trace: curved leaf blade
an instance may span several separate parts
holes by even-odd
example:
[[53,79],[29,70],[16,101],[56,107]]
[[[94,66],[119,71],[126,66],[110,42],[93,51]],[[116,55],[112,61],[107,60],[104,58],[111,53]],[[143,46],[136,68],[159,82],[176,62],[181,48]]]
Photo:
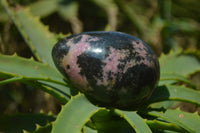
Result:
[[74,97],[65,105],[64,106],[58,116],[54,124],[53,125],[52,133],[64,133],[68,132],[73,133],[79,133],[85,124],[95,112],[97,112],[99,108],[89,102],[86,97],[82,94],[79,94]]
[[200,63],[196,57],[194,56],[183,54],[180,52],[171,51],[169,54],[165,55],[163,53],[159,59],[160,64],[161,68],[161,76],[162,78],[162,73],[171,73],[175,72],[176,74],[184,76],[189,76],[187,75],[192,74],[198,71],[200,71]]
[[199,133],[200,131],[200,125],[199,127],[200,120],[200,116],[196,113],[193,114],[191,113],[184,112],[180,110],[172,110],[168,109],[167,111],[163,113],[164,112],[158,112],[154,111],[147,113],[150,115],[161,118],[167,121],[174,123],[178,125],[186,130],[191,133]]
[[153,93],[151,97],[148,101],[148,103],[153,103],[163,101],[180,101],[192,103],[197,105],[200,106],[200,91],[195,90],[187,88],[188,87],[183,86],[167,85],[165,86],[160,86],[157,88],[156,89]]
[[66,104],[69,99],[70,101],[70,89],[65,86],[64,86],[57,84],[48,82],[48,85],[42,83],[45,81],[28,81],[26,80],[24,81],[25,80],[21,81],[22,83],[35,87],[33,88],[41,89],[43,91],[48,93],[53,96],[57,99],[63,104]]
[[[26,77],[25,78],[22,76],[19,76],[11,78],[4,80],[0,81],[0,85],[7,84],[9,83],[18,81],[34,87],[38,89],[40,89],[54,96],[58,99],[64,104],[70,99],[71,90],[70,88],[67,88],[67,86],[59,85],[61,84],[56,84],[51,82],[41,81],[37,82],[39,81],[33,81],[33,79],[31,80]],[[0,73],[1,75],[1,71]]]
[[63,80],[63,76],[55,69],[46,64],[41,63],[33,60],[34,59],[28,59],[20,57],[15,55],[11,56],[7,55],[0,55],[0,78],[4,78],[5,80],[0,81],[0,85],[18,81],[33,86],[42,90],[54,96],[58,99],[64,104],[70,99],[70,95],[78,94],[75,92],[75,90],[70,89],[68,84]]
[[190,80],[181,75],[174,73],[161,73],[160,82],[159,80],[159,85],[171,84],[179,82],[181,82],[185,83],[189,85],[193,88],[197,88],[196,87],[193,83],[192,84]]
[[173,123],[171,123],[161,120],[153,119],[155,120],[146,120],[146,122],[151,129],[156,131],[160,130],[158,131],[166,131],[164,130],[175,132],[175,131],[180,132],[188,132],[186,130],[177,125]]
[[[33,60],[32,58],[30,59],[23,58],[16,55],[11,56],[7,55],[0,55],[0,75],[3,77],[16,77],[15,81],[16,80],[24,79],[35,80],[41,80],[58,83],[58,84],[67,85],[64,81],[63,78],[63,76],[55,69],[51,67],[47,64],[43,64],[39,62]],[[4,82],[3,80],[2,82]],[[9,82],[8,80],[7,82]],[[14,82],[14,79],[13,80]]]
[[6,10],[7,12],[14,22],[16,26],[20,32],[22,36],[38,60],[45,62],[50,64],[50,66],[55,67],[51,56],[51,52],[54,45],[57,41],[57,40],[56,36],[49,31],[47,26],[46,26],[40,22],[39,17],[36,17],[32,15],[30,10],[29,8],[21,9],[18,11],[13,10],[8,4],[6,1],[7,0],[2,0],[2,4]]
[[121,117],[117,114],[116,113],[113,109],[109,110],[110,109],[100,109],[91,117],[91,121],[89,121],[87,122],[87,126],[92,127],[90,128],[96,129],[104,133],[108,133],[112,132],[117,133],[121,133],[126,132],[131,133],[135,133],[135,131],[132,127],[125,119]]
[[35,16],[40,16],[45,17],[55,12],[56,12],[57,8],[57,0],[47,0],[49,1],[45,0],[42,0],[38,1],[30,5],[31,11]]
[[98,131],[90,128],[86,126],[85,125],[83,132],[84,133],[98,133]]
[[137,114],[138,113],[131,111],[133,112],[127,111],[116,110],[116,114],[117,113],[122,116],[125,120],[127,120],[128,123],[134,128],[137,133],[150,133],[152,132],[148,126],[145,122],[146,121]]

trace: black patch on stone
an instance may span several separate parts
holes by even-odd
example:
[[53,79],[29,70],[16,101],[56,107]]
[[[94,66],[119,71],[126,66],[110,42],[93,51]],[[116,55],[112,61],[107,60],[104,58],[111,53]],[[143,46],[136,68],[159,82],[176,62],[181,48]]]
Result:
[[136,44],[139,44],[139,41],[137,39]]
[[125,61],[122,63],[118,64],[117,69],[118,67],[119,72],[120,71],[122,70],[122,72],[125,66],[126,62]]
[[131,89],[131,90],[127,92],[129,92],[133,94],[133,97],[136,97],[140,92],[140,90],[148,85],[151,85],[147,87],[151,87],[149,88],[153,89],[155,83],[155,79],[153,78],[152,80],[152,75],[156,75],[154,73],[155,71],[151,68],[143,64],[139,65],[135,65],[134,67],[128,69],[123,75],[118,75],[123,77],[115,79],[117,80],[115,86],[113,87],[117,89],[124,88]]
[[114,73],[110,71],[106,74],[108,74],[108,79],[110,82],[113,78],[112,77],[112,73]]
[[125,65],[126,63],[132,61],[134,58],[135,60],[135,56],[136,58],[138,54],[136,51],[133,51],[133,48],[131,48],[127,50],[129,51],[129,52],[124,59],[119,59],[120,62]]
[[70,65],[67,65],[66,68],[69,69],[70,69]]
[[65,76],[67,76],[67,75],[64,68],[63,69],[63,65],[62,62],[61,62],[64,56],[67,55],[68,51],[69,52],[70,47],[66,45],[67,39],[63,39],[61,40],[53,47],[52,54],[53,59],[54,63],[61,73]]
[[67,46],[66,42],[68,41],[64,39],[62,40],[60,40],[54,47],[52,51],[52,55],[55,56],[56,56],[56,58],[62,57],[62,56],[66,55],[69,51],[70,47],[68,46]]
[[134,51],[135,52],[131,51],[130,52],[130,57],[134,58],[134,56],[135,58],[137,54],[138,56],[138,52]]
[[80,41],[82,38],[81,34],[80,36],[78,36],[73,39],[73,43],[76,44],[79,42],[80,42]]
[[94,78],[98,78],[99,80],[103,80],[102,72],[103,74],[102,66],[106,64],[104,64],[100,61],[102,60],[100,60],[87,55],[88,54],[84,53],[80,55],[76,58],[78,58],[77,62],[80,68],[81,68],[80,73],[82,75],[86,76],[87,80],[91,85],[92,86],[96,86],[96,79]]
[[137,56],[136,58],[136,62],[141,62],[139,61],[144,60],[144,58],[140,56]]

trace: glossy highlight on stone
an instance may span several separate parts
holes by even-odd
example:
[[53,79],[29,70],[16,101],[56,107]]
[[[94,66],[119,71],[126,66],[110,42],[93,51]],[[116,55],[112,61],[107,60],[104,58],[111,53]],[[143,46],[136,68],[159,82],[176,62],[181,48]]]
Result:
[[85,32],[67,37],[59,41],[54,47],[52,51],[52,56],[55,64],[58,69],[71,83],[74,86],[80,91],[86,95],[91,102],[97,105],[101,106],[118,108],[128,110],[130,110],[139,105],[150,97],[154,89],[158,82],[160,76],[160,72],[159,63],[154,53],[150,47],[144,42],[138,38],[124,33],[119,32],[107,31],[99,31],[97,32]]

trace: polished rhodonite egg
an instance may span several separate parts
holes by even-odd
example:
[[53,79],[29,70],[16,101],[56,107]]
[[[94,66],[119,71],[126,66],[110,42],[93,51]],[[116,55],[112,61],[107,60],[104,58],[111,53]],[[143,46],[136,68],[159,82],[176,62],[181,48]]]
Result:
[[121,109],[131,109],[138,105],[150,97],[159,79],[160,73],[159,64],[156,56],[150,47],[144,42],[138,38],[124,33],[118,32],[103,32],[86,32],[70,36],[63,39],[58,42],[54,47],[52,53],[53,59],[56,66],[59,70],[70,82],[70,83],[80,91],[85,94],[90,101],[100,106],[120,108]]

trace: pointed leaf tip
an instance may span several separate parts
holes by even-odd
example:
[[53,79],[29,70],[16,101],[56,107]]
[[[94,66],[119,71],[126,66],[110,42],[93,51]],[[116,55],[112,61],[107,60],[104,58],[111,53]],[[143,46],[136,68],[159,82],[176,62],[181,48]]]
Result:
[[[52,133],[64,133],[68,132],[72,133],[76,133],[80,132],[85,123],[90,119],[90,118],[99,108],[90,103],[83,94],[79,94],[75,96],[65,105],[64,106],[58,116],[53,126],[53,128]],[[66,124],[69,123],[71,124]]]

